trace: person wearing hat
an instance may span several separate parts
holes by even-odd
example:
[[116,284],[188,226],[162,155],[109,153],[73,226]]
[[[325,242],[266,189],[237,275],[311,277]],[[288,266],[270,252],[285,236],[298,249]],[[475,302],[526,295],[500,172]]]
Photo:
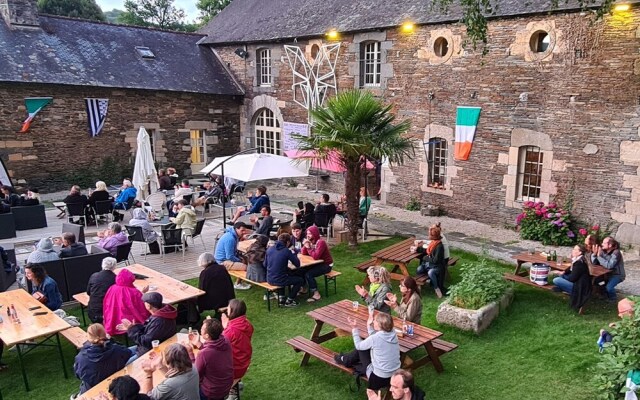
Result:
[[130,348],[132,355],[127,364],[129,364],[148,351],[152,349],[152,341],[156,340],[162,342],[172,337],[176,332],[176,322],[177,312],[176,308],[168,304],[163,304],[163,298],[161,294],[157,292],[147,292],[142,297],[145,307],[152,314],[142,325],[125,319],[117,327],[117,329],[127,331],[128,337],[137,345]]
[[[248,229],[249,231],[252,227],[240,221],[235,223],[232,227],[228,227],[225,232],[220,238],[217,243],[214,256],[217,263],[224,266],[228,270],[238,270],[247,271],[247,265],[237,256],[237,246],[239,241],[243,239]],[[251,286],[237,281],[233,288],[240,290],[248,290]]]
[[42,263],[50,261],[55,261],[59,259],[58,255],[53,248],[53,241],[49,238],[42,238],[37,244],[34,251],[30,254],[26,262],[32,264],[38,263]]

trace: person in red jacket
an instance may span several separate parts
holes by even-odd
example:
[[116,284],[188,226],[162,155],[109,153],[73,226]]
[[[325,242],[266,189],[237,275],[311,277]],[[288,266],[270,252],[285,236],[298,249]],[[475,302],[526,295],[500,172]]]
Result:
[[[252,325],[248,320],[246,316],[246,305],[244,301],[237,299],[231,299],[229,303],[227,311],[221,318],[224,329],[223,336],[228,339],[231,344],[233,352],[233,363],[234,367],[233,380],[241,379],[246,373],[251,361],[252,353],[252,349],[251,340],[254,329]],[[230,393],[229,398],[233,395],[237,398],[237,394],[234,387]]]
[[314,302],[320,300],[321,296],[317,288],[317,284],[315,277],[324,275],[332,270],[333,264],[333,260],[326,241],[320,238],[320,234],[319,229],[315,226],[310,226],[306,232],[306,240],[304,240],[301,252],[304,255],[309,255],[316,260],[323,260],[323,263],[312,266],[308,268],[305,274],[305,279],[308,283],[309,291],[313,294],[306,302]]

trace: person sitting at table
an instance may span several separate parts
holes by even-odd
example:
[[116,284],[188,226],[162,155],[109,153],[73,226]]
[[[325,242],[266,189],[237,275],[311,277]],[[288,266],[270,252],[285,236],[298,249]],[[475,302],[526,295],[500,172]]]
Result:
[[303,229],[307,229],[315,223],[315,208],[312,203],[308,202],[304,204],[304,209],[296,214],[296,222],[300,223]]
[[2,202],[9,207],[16,207],[20,205],[21,200],[19,195],[15,193],[14,188],[8,185],[3,185],[0,190],[2,193]]
[[[302,276],[292,273],[289,268],[289,263],[292,263],[295,269],[300,269],[300,259],[288,249],[290,242],[290,235],[286,233],[282,233],[278,237],[276,244],[268,249],[265,256],[264,264],[267,271],[267,282],[271,285],[282,287],[278,290],[280,306],[289,307],[294,307],[299,304],[295,299],[305,281]],[[285,288],[291,286],[289,293],[289,297],[285,299]]]
[[309,287],[309,290],[312,295],[307,300],[307,302],[314,302],[322,299],[317,287],[316,277],[324,275],[332,270],[333,260],[326,241],[320,237],[320,233],[318,227],[314,226],[309,226],[306,231],[306,239],[302,244],[301,254],[310,256],[315,260],[321,260],[324,262],[305,268],[305,279]]
[[174,224],[176,229],[182,229],[183,238],[187,235],[192,234],[196,227],[197,223],[197,217],[195,211],[192,206],[188,204],[187,200],[183,199],[179,199],[176,203],[178,211],[177,216],[169,218],[170,222]]
[[131,321],[140,322],[144,321],[149,317],[150,313],[147,309],[142,299],[143,293],[134,286],[135,276],[128,269],[124,268],[115,276],[115,283],[107,289],[106,293],[103,300],[103,312],[104,326],[108,334],[112,336],[125,333],[127,329],[119,329],[118,326],[122,320],[126,319]]
[[254,235],[263,235],[269,237],[272,228],[274,223],[273,217],[271,215],[271,210],[270,206],[263,206],[260,210],[262,221],[256,216],[251,216],[250,221],[253,225],[254,231]]
[[110,287],[116,284],[116,276],[113,271],[117,264],[116,259],[112,257],[105,257],[102,261],[102,270],[91,275],[88,282],[86,291],[89,298],[87,313],[90,320],[95,323],[102,323],[104,317],[103,315],[104,299]]
[[[247,229],[251,229],[251,226],[247,225],[240,221],[235,223],[233,227],[228,227],[225,232],[220,238],[217,243],[214,255],[217,263],[222,265],[228,270],[242,270],[246,271],[247,267],[245,263],[237,256],[237,246],[239,241],[244,239]],[[238,281],[234,286],[235,289],[240,290],[245,290],[250,289],[250,285],[242,283]]]
[[87,329],[87,341],[83,346],[75,357],[74,368],[75,375],[81,381],[80,390],[77,396],[81,395],[96,385],[124,367],[127,361],[130,357],[130,352],[126,347],[117,343],[108,337],[104,327],[98,323],[90,325]]
[[39,241],[35,247],[35,250],[30,253],[27,259],[27,263],[32,264],[44,263],[50,261],[55,261],[59,259],[58,255],[54,249],[53,241],[49,238],[44,238]]
[[167,174],[169,177],[171,182],[171,186],[172,188],[176,186],[177,185],[177,181],[179,177],[175,168],[172,167],[168,167],[167,170]]
[[[222,333],[229,341],[231,345],[233,353],[233,379],[238,380],[244,377],[250,365],[252,354],[252,348],[251,341],[254,330],[253,326],[248,320],[246,316],[247,307],[244,301],[239,299],[230,300],[226,313],[222,315],[221,320],[224,330]],[[237,395],[232,387],[232,394]]]
[[[193,366],[190,356],[185,346],[179,343],[174,343],[166,348],[160,356],[156,354],[143,362],[141,366],[146,375],[141,385],[141,391],[147,393],[152,400],[200,400],[208,397],[201,397],[200,382],[198,371]],[[156,370],[160,371],[164,374],[166,379],[157,385],[154,385],[154,379],[153,375]],[[219,364],[223,364],[222,359]]]
[[167,304],[163,304],[163,296],[157,292],[147,292],[142,297],[146,309],[151,315],[141,324],[134,320],[122,319],[122,321],[117,327],[117,329],[126,331],[128,336],[136,345],[129,348],[131,351],[132,355],[127,364],[129,364],[148,351],[152,349],[152,341],[156,340],[162,342],[172,337],[176,332],[176,326],[177,310],[174,306]]
[[224,192],[222,181],[220,177],[217,177],[215,182],[220,182],[220,184],[214,183],[208,181],[203,183],[203,187],[204,191],[203,195],[193,201],[194,206],[203,206],[207,204],[213,204],[217,201],[223,196]]
[[122,226],[117,222],[111,222],[105,231],[99,231],[97,235],[100,239],[98,243],[98,246],[105,250],[110,252],[114,257],[116,254],[118,245],[124,244],[129,242],[128,237],[125,232],[122,231]]
[[592,255],[596,249],[596,246],[600,245],[600,243],[598,243],[597,237],[594,235],[587,235],[584,242],[586,254],[585,252],[584,256],[588,266],[592,266],[593,264],[591,260],[592,256]]
[[384,313],[390,313],[391,309],[389,305],[385,303],[387,293],[391,293],[392,289],[390,282],[391,280],[389,272],[383,266],[372,266],[367,269],[367,275],[370,282],[370,286],[368,291],[360,285],[355,285],[355,289],[356,291],[368,305],[372,305],[377,310]]
[[401,367],[399,341],[395,331],[392,317],[388,314],[380,312],[374,315],[370,314],[367,321],[368,337],[363,340],[357,327],[357,320],[348,316],[347,320],[352,327],[352,335],[356,350],[346,354],[342,353],[335,355],[334,359],[339,364],[354,368],[359,374],[368,376],[368,390],[377,391],[389,387],[390,379],[394,372]]
[[552,283],[556,286],[552,290],[558,292],[564,291],[570,295],[570,307],[577,311],[581,309],[590,297],[592,288],[591,278],[588,266],[584,257],[586,250],[585,245],[575,245],[572,250],[571,255],[572,259],[572,263],[570,271],[566,271],[563,275],[554,278]]
[[306,232],[307,231],[303,230],[301,223],[296,222],[291,225],[292,232],[291,233],[291,248],[294,253],[299,254],[302,249],[302,244],[306,237]]
[[399,318],[419,325],[421,323],[422,311],[422,303],[420,295],[420,290],[414,278],[407,275],[400,283],[400,290],[402,297],[401,302],[398,304],[396,295],[390,292],[386,294],[387,299],[384,301],[393,311],[397,313]]
[[270,206],[270,200],[267,194],[267,188],[263,185],[257,186],[257,188],[254,196],[248,197],[250,203],[250,207],[242,206],[238,207],[231,221],[234,224],[242,215],[249,214],[258,213],[263,206],[268,205]]
[[315,208],[315,213],[323,213],[327,214],[329,221],[333,219],[337,212],[337,208],[335,204],[330,202],[330,197],[327,193],[321,194],[321,198],[318,202]]
[[266,270],[264,264],[264,260],[269,240],[268,236],[261,235],[257,235],[254,242],[249,247],[246,254],[248,263],[246,278],[255,282],[266,282]]
[[62,296],[55,280],[48,276],[44,268],[39,264],[27,264],[25,267],[26,278],[32,283],[31,294],[37,300],[53,311],[58,310],[62,304]]
[[229,301],[235,298],[235,293],[230,276],[225,267],[216,263],[213,253],[205,252],[199,256],[197,263],[202,270],[199,275],[198,288],[206,293],[197,298],[197,305],[200,313],[208,310],[212,310],[216,312],[222,307],[226,307]]
[[422,275],[427,274],[431,285],[434,289],[438,298],[442,298],[446,291],[444,284],[445,273],[447,263],[445,259],[444,246],[441,240],[441,232],[440,228],[436,226],[429,227],[429,238],[430,242],[426,248],[422,246],[410,246],[411,252],[416,252],[424,255],[420,264],[417,269],[417,274]]
[[[189,359],[194,363],[198,373],[199,378],[200,398],[210,400],[222,400],[226,398],[233,384],[234,374],[233,352],[231,343],[226,336],[222,335],[223,329],[222,323],[216,319],[209,318],[204,320],[199,335],[193,333],[189,335],[189,342],[183,344],[183,348],[187,350]],[[194,354],[193,347],[200,348],[197,357]]]
[[[89,217],[89,213],[87,208],[88,200],[87,196],[81,193],[81,188],[77,185],[73,185],[69,193],[63,200],[66,205],[73,204],[77,205],[82,208],[84,212],[84,216],[88,218]],[[74,223],[79,223],[79,221],[70,221]]]
[[[399,369],[391,375],[389,390],[392,400],[425,400],[425,392],[416,385],[415,384],[413,376],[409,371],[403,369]],[[380,392],[369,389],[367,389],[368,400],[382,400],[383,398]]]
[[32,206],[39,205],[40,203],[40,197],[38,189],[34,188],[30,188],[27,192],[26,195],[22,194],[20,201],[20,206]]
[[[180,186],[176,186],[174,193],[174,197],[170,200],[167,201],[167,209],[170,210],[169,216],[174,218],[175,214],[173,211],[174,206],[179,201],[184,199],[185,196],[193,196],[193,191],[191,187],[188,179],[183,179]],[[191,204],[188,201],[187,204]]]
[[608,302],[617,302],[617,296],[615,288],[618,284],[624,281],[626,276],[623,257],[619,249],[619,244],[613,237],[606,237],[603,241],[601,246],[596,245],[591,256],[593,264],[601,266],[608,270],[612,271],[607,280],[605,288],[607,293]]
[[167,174],[165,170],[166,169],[159,169],[158,172],[158,176],[159,190],[170,190],[174,189],[172,184],[171,179]]
[[95,184],[95,189],[90,194],[88,201],[90,217],[89,223],[95,222],[95,218],[94,211],[96,207],[96,202],[101,201],[113,201],[113,199],[109,193],[107,189],[107,184],[103,181],[97,181]]
[[128,179],[124,179],[122,184],[121,191],[114,201],[113,210],[114,208],[113,219],[115,221],[119,221],[123,219],[124,215],[117,212],[118,209],[127,210],[131,207],[131,201],[134,201],[137,194],[137,189],[133,187],[132,182]]
[[76,242],[76,238],[74,233],[70,232],[64,232],[62,235],[62,247],[59,254],[59,258],[66,258],[87,255],[88,253],[87,249],[84,243],[80,242]]
[[116,378],[109,384],[108,391],[111,396],[111,400],[151,400],[146,394],[139,393],[141,389],[139,384],[134,378],[129,375],[125,375]]
[[129,226],[140,227],[142,228],[142,234],[145,241],[149,247],[149,254],[160,254],[160,247],[157,241],[158,235],[151,225],[148,220],[148,216],[146,212],[143,208],[135,208],[132,213],[132,218],[129,222]]

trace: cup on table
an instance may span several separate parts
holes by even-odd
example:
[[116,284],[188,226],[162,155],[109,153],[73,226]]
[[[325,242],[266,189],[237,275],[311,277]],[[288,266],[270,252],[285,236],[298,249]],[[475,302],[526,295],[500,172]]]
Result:
[[157,285],[149,285],[149,291],[156,291],[158,289]]
[[152,350],[157,353],[159,353],[159,349],[160,341],[158,340],[154,340],[151,342],[152,346]]
[[557,256],[557,263],[558,265],[562,265],[564,262],[564,257],[562,256]]
[[359,308],[359,302],[357,301],[353,301],[352,304],[352,308],[354,312],[357,312]]
[[414,332],[414,325],[412,324],[407,324],[407,332],[406,332],[409,336],[413,336]]

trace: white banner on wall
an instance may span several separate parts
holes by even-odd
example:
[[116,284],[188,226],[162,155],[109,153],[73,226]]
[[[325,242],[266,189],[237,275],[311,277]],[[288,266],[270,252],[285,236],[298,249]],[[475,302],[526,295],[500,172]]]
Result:
[[288,122],[283,122],[283,151],[292,150],[298,149],[297,140],[292,135],[296,135],[309,136],[309,128],[308,124],[304,124]]
[[12,182],[8,175],[8,172],[2,159],[0,159],[0,181],[2,185],[4,185],[13,186]]

